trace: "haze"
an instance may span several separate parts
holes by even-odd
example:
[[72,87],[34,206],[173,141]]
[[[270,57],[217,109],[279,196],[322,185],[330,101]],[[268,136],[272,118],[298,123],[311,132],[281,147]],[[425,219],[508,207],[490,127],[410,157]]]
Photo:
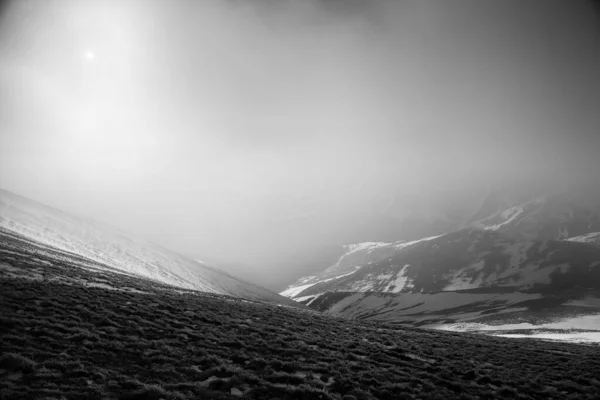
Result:
[[0,186],[69,212],[90,216],[186,254],[211,261],[228,260],[244,265],[246,275],[269,283],[268,275],[280,275],[339,244],[404,238],[392,228],[379,230],[381,218],[393,203],[394,214],[433,213],[448,208],[461,212],[480,200],[492,188],[512,182],[561,184],[594,180],[598,167],[600,107],[600,30],[591,3],[583,1],[366,1],[255,0],[241,1],[116,1],[41,0],[8,2],[0,18]]

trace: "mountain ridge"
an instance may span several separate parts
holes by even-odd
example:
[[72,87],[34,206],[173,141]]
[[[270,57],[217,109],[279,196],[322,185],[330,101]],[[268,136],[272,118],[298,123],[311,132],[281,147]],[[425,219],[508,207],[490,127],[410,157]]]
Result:
[[460,229],[441,235],[408,242],[359,244],[348,247],[349,251],[338,259],[337,263],[316,274],[301,278],[280,293],[319,310],[351,318],[380,318],[385,314],[385,321],[414,321],[480,318],[487,312],[507,311],[513,308],[522,308],[555,297],[557,307],[575,299],[600,296],[600,247],[594,243],[598,240],[597,225],[598,209],[593,200],[582,198],[576,193],[563,193],[530,199],[485,217]]
[[295,305],[293,301],[258,286],[236,278],[225,272],[188,258],[163,247],[125,233],[117,229],[83,217],[78,217],[0,188],[0,227],[44,245],[72,253],[126,273],[140,276],[183,288],[230,295],[251,299]]

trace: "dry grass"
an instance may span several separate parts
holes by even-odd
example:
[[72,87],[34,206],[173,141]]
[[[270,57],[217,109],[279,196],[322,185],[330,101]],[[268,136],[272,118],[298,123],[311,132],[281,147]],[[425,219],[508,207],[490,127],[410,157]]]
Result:
[[[9,263],[13,268],[10,274],[0,270],[0,399],[161,399],[455,399],[600,399],[600,347],[497,338],[396,327],[329,318],[314,312],[244,301],[228,297],[198,293],[179,293],[166,286],[117,274],[83,269],[65,256],[48,258],[54,265],[44,267],[45,279],[32,279],[28,273],[38,267],[31,260],[31,251],[18,243],[2,238],[0,250],[10,248],[12,253],[0,251],[0,262]],[[101,281],[117,290],[76,283]]]

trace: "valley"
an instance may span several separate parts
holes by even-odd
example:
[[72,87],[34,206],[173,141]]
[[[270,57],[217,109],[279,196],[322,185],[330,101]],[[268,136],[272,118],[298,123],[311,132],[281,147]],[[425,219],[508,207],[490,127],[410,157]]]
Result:
[[487,399],[500,398],[535,399],[560,398],[594,399],[600,389],[598,355],[600,303],[600,247],[595,244],[595,235],[586,233],[564,240],[514,235],[501,230],[516,220],[506,213],[507,222],[466,227],[446,234],[395,243],[369,242],[343,246],[344,253],[331,266],[299,280],[278,295],[204,264],[92,221],[77,218],[3,191],[0,206],[0,305],[2,324],[0,367],[1,399],[232,399],[236,398],[331,399]]
[[600,0],[530,1],[431,0],[0,0],[0,400],[600,400]]
[[260,300],[291,305],[296,303],[266,289],[235,277],[225,272],[114,228],[89,219],[72,215],[7,191],[0,189],[0,230],[6,236],[22,238],[30,242],[38,244],[85,259],[110,270],[117,270],[126,275],[141,277],[178,287],[241,297],[252,300]]

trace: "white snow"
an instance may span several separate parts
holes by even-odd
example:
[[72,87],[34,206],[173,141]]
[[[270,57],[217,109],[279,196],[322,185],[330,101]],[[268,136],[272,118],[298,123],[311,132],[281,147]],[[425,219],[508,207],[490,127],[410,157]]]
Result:
[[256,300],[280,302],[289,302],[280,296],[265,289],[238,280],[214,268],[209,267],[200,262],[188,258],[157,245],[88,219],[74,216],[0,189],[0,226],[8,230],[44,245],[79,255],[85,258],[126,273],[158,281],[182,288],[225,294]]
[[355,270],[344,274],[338,275],[337,276],[319,281],[319,283],[323,282],[327,282],[341,278],[347,276],[354,274],[358,269],[359,268],[358,266]]
[[309,281],[316,278],[316,276],[308,276],[304,278],[302,278],[297,282],[301,283],[301,284]]
[[519,216],[523,214],[524,210],[523,206],[519,205],[520,206],[514,206],[508,209],[501,213],[501,217],[504,218],[502,222],[498,224],[485,226],[485,229],[492,230],[497,230],[509,224],[519,217]]
[[317,282],[313,283],[307,284],[306,285],[296,286],[289,287],[289,288],[282,292],[280,292],[280,295],[291,298],[295,297],[297,295],[306,289],[310,287],[315,285]]
[[[570,318],[558,319],[553,322],[540,324],[522,323],[510,323],[499,325],[490,325],[482,323],[464,322],[460,323],[436,325],[429,327],[441,330],[460,332],[481,331],[525,330],[571,330],[575,329],[588,330],[598,330],[600,334],[600,313],[596,314],[586,315]],[[529,335],[523,335],[523,337],[532,337]]]
[[551,323],[544,324],[540,325],[544,328],[555,329],[581,329],[600,330],[600,313],[593,315],[588,315],[565,319]]
[[574,333],[549,332],[526,334],[499,334],[493,335],[498,337],[513,338],[524,338],[571,342],[574,343],[600,343],[600,331],[598,332],[572,332]]
[[582,235],[573,237],[566,239],[569,241],[581,242],[585,242],[600,243],[600,232],[593,232],[586,234]]
[[313,295],[305,296],[294,298],[295,301],[303,303],[307,305],[309,305],[317,298],[323,294],[323,293]]
[[352,283],[349,288],[349,291],[356,292],[364,292],[371,291],[373,288],[375,283],[372,278],[372,274],[369,274],[365,276],[364,275],[363,279],[356,281],[352,282]]
[[[438,235],[411,241],[401,241],[393,243],[375,242],[364,242],[345,246],[349,251],[341,256],[336,263],[326,269],[320,274],[316,276],[310,276],[302,278],[279,294],[292,298],[300,293],[307,288],[318,283],[328,282],[354,273],[361,268],[362,265],[373,265],[373,263],[383,260],[390,262],[393,258],[391,257],[396,251],[421,242],[435,239],[444,235]],[[395,275],[395,280],[387,284],[385,291],[397,293],[409,284],[409,279],[403,276],[405,269],[404,267],[400,272],[396,274],[391,273],[385,274],[381,274],[377,277],[366,277],[360,281],[354,283],[349,289],[359,291],[369,291],[373,289],[374,283],[368,280],[374,279],[380,282],[390,279],[393,279]],[[392,285],[396,285],[394,289],[390,289]]]
[[347,245],[345,246],[348,250],[347,254],[349,253],[370,249],[387,246],[389,245],[389,243],[381,242],[364,242],[360,243]]
[[426,241],[429,241],[440,237],[444,235],[438,235],[436,236],[432,236],[416,240],[410,241],[402,241],[393,243],[393,244],[397,249],[401,249],[411,245]]
[[404,275],[406,270],[409,266],[409,264],[405,264],[401,270],[397,272],[395,280],[389,283],[384,290],[384,292],[398,293],[404,288],[409,278]]
[[476,279],[472,281],[470,277],[464,275],[472,275],[475,273],[479,274],[483,269],[485,265],[485,261],[483,259],[478,261],[464,269],[457,271],[451,279],[449,284],[444,288],[445,291],[449,291],[462,290],[476,288],[480,286],[482,282],[482,276],[478,275]]

